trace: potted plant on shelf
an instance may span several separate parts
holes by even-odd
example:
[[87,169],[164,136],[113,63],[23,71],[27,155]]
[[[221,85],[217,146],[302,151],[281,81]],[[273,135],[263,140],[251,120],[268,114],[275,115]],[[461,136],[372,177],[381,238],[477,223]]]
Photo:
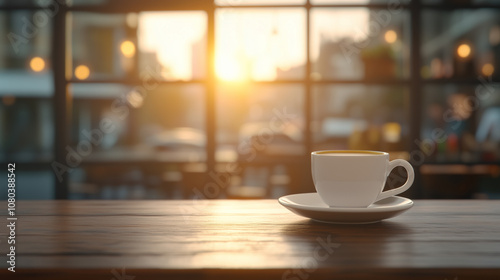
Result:
[[396,63],[394,57],[394,53],[392,49],[389,45],[380,45],[361,51],[361,57],[364,64],[364,73],[366,79],[387,79],[395,77]]

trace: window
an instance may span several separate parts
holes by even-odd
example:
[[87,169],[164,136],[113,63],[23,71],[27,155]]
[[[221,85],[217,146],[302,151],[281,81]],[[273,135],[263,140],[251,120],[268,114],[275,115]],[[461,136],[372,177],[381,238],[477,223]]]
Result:
[[[392,156],[413,160],[414,151],[420,151],[426,163],[493,163],[499,160],[497,141],[499,64],[500,26],[497,1],[313,0],[272,0],[158,1],[68,0],[65,7],[58,1],[43,3],[36,1],[0,1],[0,35],[9,38],[0,42],[0,126],[1,160],[29,163],[31,172],[42,172],[52,187],[56,198],[186,198],[195,196],[210,197],[203,190],[207,183],[223,177],[230,180],[220,185],[219,197],[232,197],[231,187],[265,185],[270,189],[264,196],[275,196],[282,192],[304,192],[313,190],[308,171],[309,152],[320,149],[377,149],[390,151]],[[431,137],[442,128],[447,140],[439,143]],[[232,163],[242,164],[241,171],[225,171]]]

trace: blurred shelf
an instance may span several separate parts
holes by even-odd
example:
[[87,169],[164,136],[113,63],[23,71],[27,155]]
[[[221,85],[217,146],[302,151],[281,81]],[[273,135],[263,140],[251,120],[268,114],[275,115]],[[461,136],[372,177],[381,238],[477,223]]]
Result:
[[364,84],[371,85],[410,85],[411,82],[409,78],[400,78],[402,79],[392,78],[386,79],[380,78],[376,78],[378,79],[370,79],[348,80],[327,79],[315,80],[309,81],[313,84],[361,84],[366,85]]
[[136,146],[138,147],[122,148],[117,148],[106,150],[96,151],[85,157],[82,157],[81,164],[86,165],[113,164],[121,165],[140,164],[174,163],[183,163],[204,162],[206,159],[206,153],[202,150],[161,150],[143,146]]
[[[370,79],[348,80],[329,79],[313,80],[308,81],[312,84],[358,84],[381,85],[409,85],[411,82],[409,78],[403,78],[401,79],[394,78],[390,79]],[[138,85],[143,84],[146,80],[130,77],[125,77],[123,78],[95,79],[81,80],[71,79],[66,82],[70,84],[115,84]],[[249,84],[263,85],[272,84],[303,84],[307,81],[305,76],[301,79],[282,79],[266,81],[262,81],[250,80],[246,82]],[[200,79],[196,80],[190,80],[186,81],[178,80],[155,80],[155,83],[166,85],[170,84],[179,85],[197,84],[208,83],[207,80]],[[217,80],[217,84],[231,84],[231,82],[221,80]],[[477,79],[475,83],[480,83]]]
[[[146,82],[150,82],[151,81],[132,77],[124,77],[122,78],[95,79],[81,80],[73,79],[65,81],[70,84],[116,84],[137,85],[142,85]],[[206,83],[206,80],[190,80],[186,81],[180,80],[163,80],[155,79],[154,82],[156,84],[171,84],[178,85],[191,84],[195,84]]]
[[467,9],[500,9],[500,5],[498,4],[487,4],[489,3],[483,4],[453,4],[443,3],[439,3],[437,4],[421,4],[421,8],[424,9],[446,10],[450,10],[450,11],[454,10]]
[[31,166],[33,167],[37,167],[41,165],[49,165],[54,159],[52,153],[17,153],[8,155],[4,154],[0,155],[0,164],[6,165],[10,163],[14,163],[19,165],[23,165],[23,167]]
[[498,78],[494,78],[490,80],[488,77],[480,76],[485,80],[481,80],[478,78],[454,78],[432,79],[424,79],[422,78],[421,82],[424,84],[450,84],[471,85],[476,85],[485,83],[485,82],[489,84],[490,83],[494,84],[496,83],[500,83],[500,79]]
[[489,175],[495,177],[500,176],[500,164],[473,164],[469,165],[463,164],[424,164],[420,167],[420,171],[422,175]]

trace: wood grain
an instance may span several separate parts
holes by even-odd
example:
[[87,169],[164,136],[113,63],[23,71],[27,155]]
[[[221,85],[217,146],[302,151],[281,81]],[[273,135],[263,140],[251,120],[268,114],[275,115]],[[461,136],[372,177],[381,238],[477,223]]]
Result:
[[[495,201],[451,200],[417,200],[414,207],[402,215],[379,223],[367,225],[331,225],[318,223],[292,214],[274,200],[223,200],[185,201],[20,201],[17,206],[16,250],[17,256],[16,273],[7,272],[7,226],[0,226],[1,271],[0,279],[31,279],[34,275],[41,279],[118,279],[123,267],[127,276],[134,276],[138,279],[236,279],[264,278],[273,279],[365,279],[369,277],[376,279],[500,279],[500,203]],[[6,210],[1,210],[1,217],[7,223]],[[0,209],[8,209],[5,203],[0,203]]]

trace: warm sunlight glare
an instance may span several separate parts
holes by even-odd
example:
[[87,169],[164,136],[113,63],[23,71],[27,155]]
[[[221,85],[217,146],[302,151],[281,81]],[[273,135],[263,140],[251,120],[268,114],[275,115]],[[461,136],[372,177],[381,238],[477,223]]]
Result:
[[494,70],[495,70],[493,65],[489,63],[487,63],[482,66],[482,74],[486,76],[491,76],[493,74]]
[[[304,23],[307,17],[306,11],[301,9],[217,9],[215,17],[215,74],[218,79],[228,81],[242,81],[246,80],[269,81],[280,79],[293,79],[301,77],[305,71],[306,57],[306,28]],[[190,11],[188,12],[141,12],[138,18],[138,42],[135,46],[143,59],[150,64],[158,63],[162,70],[161,75],[168,80],[186,80],[204,78],[205,72],[207,29],[207,13]],[[366,39],[369,33],[369,11],[365,9],[350,9],[345,11],[336,12],[315,10],[311,29],[312,59],[317,59],[321,45],[348,37],[360,42]],[[394,31],[387,33],[388,41],[397,41],[398,34]]]
[[84,80],[88,78],[90,74],[90,69],[85,65],[80,65],[75,68],[75,74],[76,78],[80,80]]
[[138,49],[144,60],[151,64],[155,63],[159,63],[162,68],[162,77],[168,80],[187,80],[203,78],[205,66],[204,61],[207,59],[203,56],[206,50],[206,13],[203,11],[176,11],[174,12],[143,12],[139,14],[138,37]]
[[[368,38],[370,34],[370,11],[364,8],[351,8],[347,9],[311,9],[311,27],[310,31],[311,59],[314,61],[318,59],[322,44],[329,42],[335,42],[347,38],[356,42],[362,42]],[[335,25],[335,29],[331,27]]]
[[471,53],[471,49],[469,45],[467,44],[461,44],[457,49],[457,53],[459,57],[463,58],[467,58],[470,54]]
[[231,81],[253,80],[258,81],[268,81],[299,77],[303,71],[306,59],[305,52],[306,27],[302,24],[306,18],[306,11],[291,9],[274,10],[260,9],[221,9],[216,12],[216,46],[215,50],[216,64],[215,70],[218,78],[222,80]]
[[134,56],[136,51],[135,44],[132,42],[128,40],[125,41],[120,44],[120,49],[122,53],[125,57],[130,58]]
[[384,36],[386,42],[391,44],[395,42],[396,42],[397,38],[397,33],[393,30],[387,30]]
[[241,81],[245,79],[245,75],[243,70],[241,66],[237,61],[229,59],[228,59],[221,58],[216,60],[216,74],[219,79],[226,81]]
[[38,57],[33,57],[30,62],[30,68],[35,72],[40,72],[44,70],[45,68],[45,62],[42,58]]
[[278,67],[275,62],[275,61],[272,56],[273,55],[262,55],[260,59],[256,59],[253,64],[252,73],[252,77],[257,80],[272,80],[277,78],[276,70]]

